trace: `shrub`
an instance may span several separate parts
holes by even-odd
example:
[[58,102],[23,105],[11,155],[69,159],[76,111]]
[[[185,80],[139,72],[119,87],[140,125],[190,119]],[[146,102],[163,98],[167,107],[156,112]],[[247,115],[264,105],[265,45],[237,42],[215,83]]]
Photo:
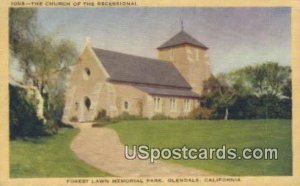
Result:
[[57,122],[54,121],[56,120],[48,120],[45,125],[45,127],[46,131],[50,134],[56,134],[58,131],[59,127]]
[[67,123],[64,123],[60,121],[58,124],[58,127],[61,128],[74,128],[71,124]]
[[44,124],[44,119],[37,117],[37,110],[38,100],[36,99],[34,94],[29,93],[29,91],[23,88],[18,87],[9,85],[9,97],[10,105],[9,109],[10,125],[10,138],[13,139],[19,137],[31,137],[47,135],[51,134],[47,132],[47,129]]
[[175,119],[180,120],[193,119],[189,116],[179,116]]
[[203,107],[201,107],[194,109],[190,114],[190,118],[195,119],[211,119],[213,116],[213,110]]
[[102,122],[108,122],[112,119],[108,116],[107,117],[106,110],[103,109],[99,111],[96,118],[95,117],[95,121]]
[[171,119],[171,118],[166,116],[163,114],[157,114],[153,116],[152,119],[153,120],[162,120]]
[[71,122],[78,122],[78,117],[76,116],[72,116],[70,119]]
[[92,127],[103,127],[107,125],[107,123],[96,123],[92,124]]
[[[64,126],[62,127],[67,126],[63,123],[62,123],[61,119],[63,115],[63,111],[65,102],[63,91],[52,91],[48,93],[42,93],[42,95],[44,99],[44,115],[47,121],[45,125],[46,125],[47,131],[48,131],[52,134],[54,134],[58,132],[59,127]],[[76,116],[72,116],[74,117],[70,118],[70,121],[74,122],[78,122],[78,118]]]
[[142,120],[147,119],[142,117],[143,116],[136,115],[132,115],[127,112],[124,111],[124,112],[117,117],[113,119],[120,120]]

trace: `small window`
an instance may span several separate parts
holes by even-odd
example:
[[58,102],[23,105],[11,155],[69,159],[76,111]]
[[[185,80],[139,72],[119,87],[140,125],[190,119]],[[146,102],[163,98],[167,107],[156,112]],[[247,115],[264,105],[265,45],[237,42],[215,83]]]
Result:
[[87,78],[88,80],[91,75],[91,70],[90,69],[86,67],[83,72],[83,79],[87,80]]
[[161,99],[158,97],[154,97],[154,110],[156,111],[160,111],[161,109]]
[[172,48],[170,50],[169,48],[169,53],[170,61],[173,61],[174,59],[174,52]]
[[174,98],[170,98],[170,111],[176,111],[176,99]]
[[128,102],[129,101],[125,101],[124,104],[124,109],[127,110],[128,110],[129,107]]
[[85,71],[88,76],[92,75],[91,74],[91,72],[89,68],[85,68]]
[[79,108],[79,103],[77,101],[75,104],[75,110],[77,111]]
[[91,104],[91,100],[87,97],[86,96],[84,102],[87,109],[88,110],[90,110]]
[[187,112],[191,111],[191,101],[188,99],[184,99],[184,111]]

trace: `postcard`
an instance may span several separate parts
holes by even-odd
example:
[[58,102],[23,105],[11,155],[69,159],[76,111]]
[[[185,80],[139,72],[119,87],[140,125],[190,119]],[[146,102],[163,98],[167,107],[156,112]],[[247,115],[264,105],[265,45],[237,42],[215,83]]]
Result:
[[7,0],[1,3],[1,42],[0,46],[1,76],[0,175],[0,185],[126,185],[272,185],[295,186],[300,184],[299,147],[299,57],[300,42],[299,31],[300,1],[234,1],[203,0],[193,1],[111,1],[93,0],[89,1],[53,0]]

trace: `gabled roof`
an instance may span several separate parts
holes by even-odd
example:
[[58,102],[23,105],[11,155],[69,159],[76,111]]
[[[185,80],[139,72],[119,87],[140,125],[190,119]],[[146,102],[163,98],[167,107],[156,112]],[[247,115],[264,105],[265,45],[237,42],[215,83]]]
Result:
[[148,58],[131,55],[96,48],[92,48],[94,52],[99,59],[110,76],[110,80],[116,81],[148,85],[155,85],[173,87],[191,89],[191,87],[187,81],[183,77],[172,63],[164,61]]
[[208,49],[208,47],[207,47],[196,39],[184,31],[182,29],[182,31],[178,33],[170,39],[157,48],[157,49],[161,49],[171,47],[180,45],[184,44],[188,44],[205,49]]

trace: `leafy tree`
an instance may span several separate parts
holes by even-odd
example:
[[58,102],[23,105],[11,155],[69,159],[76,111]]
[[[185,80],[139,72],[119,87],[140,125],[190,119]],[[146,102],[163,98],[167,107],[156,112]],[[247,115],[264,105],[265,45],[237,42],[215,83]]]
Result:
[[[271,62],[266,62],[266,63],[250,66],[237,70],[235,73],[240,75],[245,78],[243,79],[244,83],[244,87],[247,86],[251,87],[249,94],[255,95],[259,98],[261,105],[256,107],[260,110],[259,118],[277,118],[279,117],[284,118],[288,118],[290,114],[286,112],[287,111],[291,112],[290,105],[287,100],[285,105],[281,104],[284,100],[282,99],[291,98],[291,71],[290,67],[286,66],[281,66],[277,63]],[[284,110],[287,115],[285,117],[283,113]]]
[[236,94],[234,90],[235,89],[232,89],[228,81],[228,77],[224,73],[219,75],[217,80],[214,76],[211,76],[211,78],[204,82],[203,96],[201,97],[200,101],[202,106],[209,108],[215,111],[215,117],[219,118],[220,112],[224,111],[223,120],[227,120],[229,116],[229,106],[234,103],[235,98]]
[[250,66],[245,67],[231,73],[233,77],[234,76],[239,77],[241,78],[236,78],[238,82],[239,81],[244,82],[240,85],[242,85],[244,90],[249,90],[249,94],[253,94],[258,96],[259,97],[264,95],[268,95],[281,96],[283,92],[282,91],[283,87],[290,78],[290,67],[285,66],[281,66],[277,63],[271,62],[266,62],[266,63]]
[[229,116],[229,106],[233,104],[235,100],[236,96],[236,93],[234,88],[230,85],[228,76],[225,74],[219,74],[218,78],[220,85],[218,91],[219,93],[217,99],[217,103],[219,107],[224,108],[225,112],[224,116],[224,120],[227,120]]
[[30,76],[30,68],[32,67],[31,62],[31,58],[30,54],[27,49],[31,47],[34,42],[36,37],[39,33],[36,25],[37,23],[37,19],[36,15],[37,13],[37,9],[29,8],[11,8],[9,11],[9,40],[10,54],[19,61],[18,65],[23,69],[22,73],[24,73],[24,80],[27,81]]
[[10,14],[9,27],[9,35],[10,53],[13,59],[14,57],[18,64],[19,70],[23,75],[23,80],[21,84],[34,86],[38,89],[44,100],[44,107],[45,115],[50,124],[52,120],[59,121],[61,116],[64,101],[63,98],[63,94],[66,83],[66,79],[67,75],[70,70],[70,66],[74,63],[77,56],[77,51],[74,43],[68,40],[62,40],[57,38],[55,34],[44,33],[40,25],[37,24],[37,10],[28,8],[11,8],[9,14]]
[[233,119],[256,119],[261,118],[257,115],[259,115],[260,109],[260,101],[258,97],[253,95],[242,95],[244,96],[238,95],[237,94],[235,102],[231,105],[230,105],[229,109],[231,112],[230,118]]
[[36,15],[37,13],[37,9],[29,8],[11,8],[9,11],[9,33],[10,31],[9,37],[10,51],[15,55],[20,55],[23,50],[24,45],[28,44],[33,41],[34,41],[36,34],[38,34],[37,28],[36,23],[37,25],[37,19]]
[[65,86],[66,75],[67,75],[70,69],[69,67],[73,64],[77,55],[74,44],[67,40],[62,40],[57,42],[53,36],[44,37],[46,36],[42,37],[31,46],[31,51],[35,54],[31,56],[32,64],[33,68],[30,69],[30,80],[33,86],[37,87],[41,94],[44,99],[45,109],[49,109],[51,100],[55,100],[58,96],[62,96]]
[[291,78],[288,78],[286,82],[285,80],[285,83],[281,88],[282,95],[288,99],[292,99],[292,87]]
[[203,94],[200,100],[201,106],[210,109],[214,110],[213,118],[233,119],[268,118],[291,118],[291,107],[292,103],[291,88],[291,72],[290,67],[281,66],[276,63],[267,62],[269,63],[260,64],[246,67],[227,73],[220,73],[217,78],[213,77],[204,82]]

